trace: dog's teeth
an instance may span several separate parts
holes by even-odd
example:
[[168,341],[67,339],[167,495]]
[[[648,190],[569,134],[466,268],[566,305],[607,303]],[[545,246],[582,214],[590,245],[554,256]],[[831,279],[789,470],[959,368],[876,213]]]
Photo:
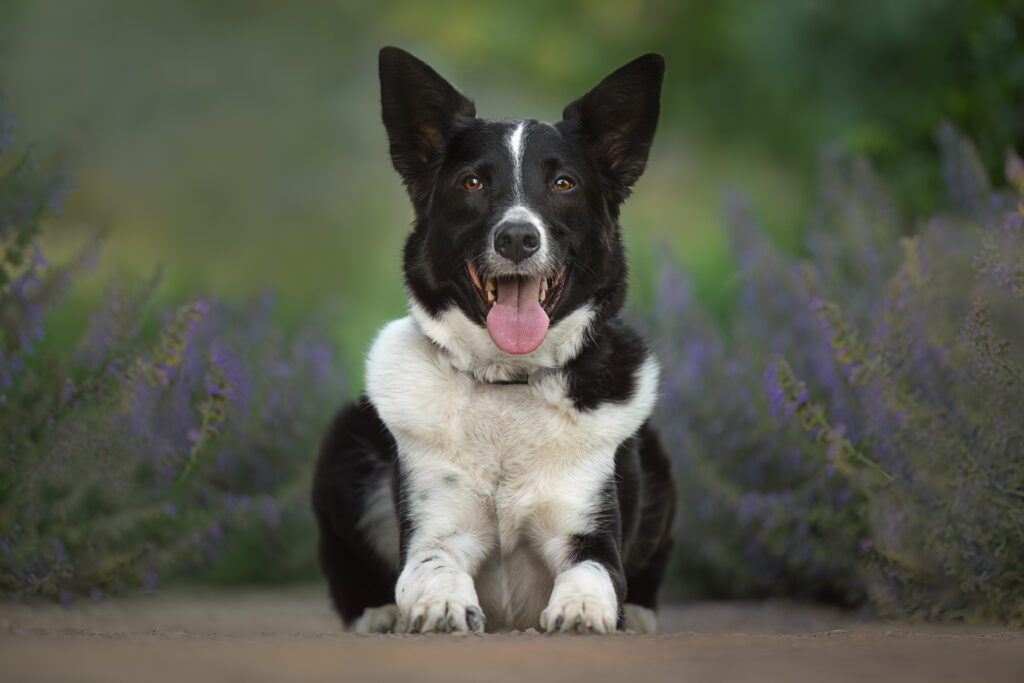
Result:
[[487,302],[490,304],[494,303],[496,300],[496,281],[492,278],[488,278],[485,285]]
[[545,300],[548,292],[548,281],[545,277],[541,282],[539,294],[539,301],[542,302]]

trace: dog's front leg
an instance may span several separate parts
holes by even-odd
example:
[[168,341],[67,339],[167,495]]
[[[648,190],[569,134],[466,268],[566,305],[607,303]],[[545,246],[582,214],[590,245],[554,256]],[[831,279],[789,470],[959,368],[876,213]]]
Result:
[[548,604],[540,617],[540,627],[547,632],[615,633],[625,590],[625,577],[621,562],[617,528],[582,534],[574,534],[563,539],[561,559],[556,565],[557,574]]
[[400,628],[412,633],[447,632],[484,632],[485,616],[480,606],[472,577],[494,543],[494,537],[487,524],[488,516],[471,488],[458,485],[459,476],[428,471],[417,473],[414,468],[407,468],[402,479],[399,511],[403,522],[401,532],[402,547],[406,549],[404,565],[396,585],[396,602],[399,608]]

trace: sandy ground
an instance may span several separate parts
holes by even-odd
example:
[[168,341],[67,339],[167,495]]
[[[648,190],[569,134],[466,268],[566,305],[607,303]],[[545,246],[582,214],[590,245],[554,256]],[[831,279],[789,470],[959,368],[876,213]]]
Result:
[[762,681],[1024,681],[1024,634],[1014,631],[948,626],[938,627],[879,622],[844,613],[778,603],[758,604],[735,603],[675,605],[662,611],[662,634],[654,636],[623,634],[603,637],[547,636],[530,632],[487,636],[359,636],[342,632],[318,591],[175,595],[64,607],[0,604],[0,682],[31,681],[415,681],[419,682],[544,681]]

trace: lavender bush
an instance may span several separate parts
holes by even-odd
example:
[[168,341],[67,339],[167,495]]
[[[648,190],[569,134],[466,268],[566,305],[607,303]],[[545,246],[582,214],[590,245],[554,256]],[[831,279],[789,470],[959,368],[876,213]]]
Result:
[[681,493],[679,572],[694,590],[718,595],[823,597],[849,604],[865,602],[887,615],[1024,623],[1024,176],[1024,164],[1011,153],[1006,169],[1009,188],[992,190],[972,146],[947,127],[939,134],[949,198],[948,211],[916,225],[902,219],[875,173],[863,162],[834,151],[824,154],[822,191],[808,227],[805,259],[788,258],[766,240],[739,199],[729,201],[731,234],[741,273],[739,310],[726,325],[712,320],[694,301],[685,277],[669,265],[664,269],[653,324],[667,368],[661,418],[666,440],[677,454]]
[[[868,164],[834,150],[823,155],[821,192],[808,227],[804,258],[791,258],[771,245],[740,198],[728,200],[730,232],[740,269],[739,306],[725,320],[700,308],[685,275],[669,263],[663,266],[652,325],[666,369],[660,420],[666,445],[676,454],[681,493],[676,579],[701,596],[787,596],[868,605],[887,615],[1024,623],[1024,163],[1012,154],[1007,163],[1008,188],[992,190],[971,146],[949,129],[942,131],[949,209],[924,223],[905,220]],[[42,218],[58,208],[68,183],[40,172],[30,155],[8,160],[15,125],[0,115],[0,596],[70,600],[190,576],[222,581],[292,579],[312,567],[312,532],[305,492],[315,439],[344,393],[340,369],[320,323],[287,332],[274,324],[269,296],[241,307],[203,298],[166,311],[154,297],[160,278],[114,281],[82,329],[52,335],[54,309],[95,260],[95,245],[60,267],[48,265],[37,243]]]
[[[289,334],[274,325],[269,296],[244,307],[201,298],[171,310],[161,310],[153,298],[159,279],[114,282],[78,338],[47,339],[48,314],[82,275],[95,249],[66,266],[49,266],[36,242],[42,218],[57,207],[65,182],[50,180],[27,155],[13,163],[0,156],[0,242],[4,253],[0,272],[0,595],[17,598],[54,597],[65,601],[133,587],[154,588],[162,578],[200,575],[216,567],[237,579],[291,578],[313,562],[311,523],[304,483],[320,429],[344,393],[339,365],[321,325],[313,323]],[[224,570],[221,559],[240,543],[245,545],[245,567]],[[0,153],[9,152],[14,123],[0,117]]]

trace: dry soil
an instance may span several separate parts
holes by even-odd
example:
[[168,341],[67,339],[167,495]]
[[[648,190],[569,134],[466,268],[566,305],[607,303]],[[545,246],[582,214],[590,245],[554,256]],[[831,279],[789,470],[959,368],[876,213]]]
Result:
[[470,682],[493,681],[709,681],[947,681],[1024,683],[1024,635],[1019,631],[951,626],[926,626],[874,621],[858,615],[780,603],[679,604],[663,610],[661,635],[549,636],[532,632],[481,636],[360,636],[342,632],[318,591],[230,594],[181,594],[60,607],[0,604],[0,682],[31,681],[361,681]]

